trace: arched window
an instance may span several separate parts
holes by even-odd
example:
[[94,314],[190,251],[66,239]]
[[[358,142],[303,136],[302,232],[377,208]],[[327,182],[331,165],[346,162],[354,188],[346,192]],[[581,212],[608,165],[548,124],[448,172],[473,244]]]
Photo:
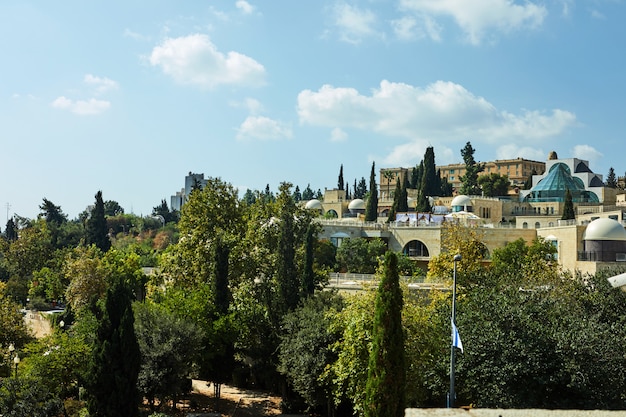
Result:
[[428,249],[424,243],[418,240],[412,240],[403,248],[403,253],[411,257],[430,257]]

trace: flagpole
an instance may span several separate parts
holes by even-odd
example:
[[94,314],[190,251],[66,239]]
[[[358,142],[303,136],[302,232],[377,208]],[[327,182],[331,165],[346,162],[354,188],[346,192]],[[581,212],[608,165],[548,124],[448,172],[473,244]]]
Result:
[[462,258],[460,254],[455,254],[453,260],[454,269],[453,267],[452,305],[451,320],[451,349],[450,372],[450,387],[448,395],[447,407],[453,409],[456,397],[455,390],[455,340],[456,334],[455,330],[456,302],[456,289],[457,267],[457,262],[461,260]]

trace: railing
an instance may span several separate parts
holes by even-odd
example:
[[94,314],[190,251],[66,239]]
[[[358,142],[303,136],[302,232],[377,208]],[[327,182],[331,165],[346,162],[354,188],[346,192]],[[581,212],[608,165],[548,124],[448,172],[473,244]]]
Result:
[[[334,288],[347,289],[355,291],[359,291],[363,289],[364,285],[376,284],[378,280],[377,276],[373,274],[345,273],[330,272],[329,275],[329,286]],[[425,283],[423,278],[418,278],[410,276],[400,276],[400,280],[408,283],[409,289],[416,290],[430,290],[434,289],[443,290],[449,290],[451,286],[440,283],[426,282]]]

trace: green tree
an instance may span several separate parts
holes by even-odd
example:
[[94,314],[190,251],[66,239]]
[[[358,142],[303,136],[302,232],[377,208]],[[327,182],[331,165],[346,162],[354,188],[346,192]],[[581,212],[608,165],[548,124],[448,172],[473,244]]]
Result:
[[86,242],[88,245],[95,244],[101,251],[106,252],[112,246],[108,234],[108,230],[105,215],[104,203],[102,197],[102,192],[98,191],[95,196],[95,205],[87,221],[86,230]]
[[426,213],[430,212],[432,208],[428,197],[425,193],[420,190],[418,193],[416,205],[416,210],[417,212]]
[[358,185],[355,185],[354,199],[355,198],[364,199],[367,193],[367,185],[366,181],[364,177],[363,177],[359,180]]
[[402,320],[403,297],[400,289],[396,255],[392,252],[386,252],[384,267],[384,274],[380,282],[376,296],[372,337],[372,348],[369,358],[368,374],[365,399],[365,416],[372,417],[388,417],[395,416],[400,417],[404,415],[405,401],[405,389],[406,377],[404,344],[405,338]]
[[159,407],[169,400],[173,400],[190,391],[191,387],[189,383],[190,379],[193,374],[193,366],[196,362],[203,337],[201,329],[193,322],[183,318],[168,310],[164,306],[152,303],[134,303],[135,320],[134,327],[142,358],[137,384],[141,395],[147,399],[153,411],[158,400]]
[[461,151],[462,156],[465,164],[465,175],[461,176],[461,183],[460,194],[471,195],[479,195],[481,190],[478,184],[478,174],[484,170],[484,164],[476,162],[474,158],[475,149],[472,146],[470,142],[467,142],[465,146]]
[[[450,182],[449,184],[447,177],[445,177],[441,179],[441,190],[440,195],[445,197],[454,195],[453,194],[453,186]],[[438,172],[437,176],[440,177],[440,170],[438,170]]]
[[4,236],[9,241],[13,241],[17,240],[18,236],[18,230],[13,218],[11,218],[7,220],[7,224],[6,224]]
[[338,183],[337,187],[339,190],[343,190],[344,188],[344,183],[343,168],[343,164],[341,164],[339,173],[338,178]]
[[55,224],[58,226],[67,221],[67,216],[62,212],[61,207],[54,204],[49,200],[43,197],[43,203],[39,207],[41,211],[41,216],[45,219],[48,224]]
[[162,199],[160,204],[154,207],[151,214],[153,216],[162,216],[165,224],[172,222],[177,223],[180,217],[180,213],[175,210],[170,210],[167,204],[165,199]]
[[523,188],[526,190],[530,190],[532,187],[532,180],[533,176],[537,175],[537,171],[533,168],[532,172],[531,173],[526,180]]
[[65,294],[65,297],[75,312],[79,315],[85,309],[94,305],[97,300],[101,298],[106,294],[107,286],[107,278],[105,270],[102,264],[102,252],[95,246],[81,247],[75,249],[67,255],[62,272],[65,279],[69,281]]
[[337,248],[336,259],[340,270],[347,272],[362,273],[371,274],[375,273],[379,261],[387,250],[385,242],[378,238],[370,240],[362,238],[353,238],[344,240],[339,248]]
[[120,206],[118,202],[113,200],[108,200],[104,202],[104,210],[105,216],[117,216],[123,214],[124,214],[124,209]]
[[314,294],[316,279],[314,268],[314,254],[316,235],[316,230],[315,226],[312,222],[308,227],[306,232],[304,248],[304,261],[301,285],[301,293],[303,298],[311,296]]
[[421,179],[423,174],[424,168],[423,159],[421,162],[414,167],[413,168],[411,172],[410,187],[410,188],[414,189],[418,189],[420,187],[421,183]]
[[438,196],[441,190],[441,183],[436,171],[434,148],[432,147],[427,147],[424,155],[423,164],[423,168],[419,190],[427,196]]
[[296,208],[289,192],[291,185],[290,183],[282,183],[279,188],[280,192],[277,202],[280,209],[280,214],[277,268],[278,300],[278,310],[283,314],[294,309],[299,301],[299,282],[296,265],[295,256],[295,249],[296,243],[294,239],[294,217]]
[[481,189],[484,196],[487,197],[491,197],[506,196],[508,193],[510,182],[507,175],[501,175],[497,173],[492,173],[478,177],[478,184]]
[[568,187],[566,190],[563,209],[563,213],[561,219],[562,220],[572,220],[576,218],[575,214],[572,195],[572,194]]
[[140,399],[138,394],[137,381],[140,368],[141,353],[134,329],[134,317],[132,307],[132,291],[122,275],[114,278],[112,284],[108,291],[102,310],[97,313],[98,323],[95,341],[85,383],[87,391],[87,403],[90,415],[96,417],[102,417],[137,416]]
[[310,184],[307,184],[307,186],[304,190],[302,194],[302,199],[303,201],[307,201],[313,199],[314,197],[314,193],[310,186]]
[[373,161],[370,175],[369,194],[367,201],[365,213],[365,221],[376,221],[378,216],[378,192],[376,183],[375,164]]
[[616,175],[613,167],[610,167],[607,177],[606,181],[606,185],[607,187],[616,189],[618,186]]
[[396,220],[396,214],[398,211],[398,207],[401,203],[400,204],[400,200],[402,197],[402,190],[400,185],[400,181],[397,181],[395,190],[394,195],[394,199],[391,207],[388,214],[388,222],[391,222]]
[[328,416],[332,415],[333,404],[331,390],[332,386],[330,382],[322,378],[324,371],[335,359],[330,347],[339,340],[340,335],[330,332],[330,312],[341,311],[343,305],[342,298],[334,293],[325,291],[306,299],[301,306],[286,315],[283,321],[283,331],[280,338],[279,355],[279,371],[286,376],[289,383],[293,390],[301,396],[311,412],[321,412],[326,411]]
[[297,203],[301,201],[302,199],[302,195],[299,186],[296,185],[294,192],[292,196],[295,202]]

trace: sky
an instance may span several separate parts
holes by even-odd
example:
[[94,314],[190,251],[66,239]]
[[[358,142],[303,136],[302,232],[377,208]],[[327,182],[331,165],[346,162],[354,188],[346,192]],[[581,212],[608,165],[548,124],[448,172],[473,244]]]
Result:
[[0,227],[14,214],[35,219],[44,197],[55,204],[72,220],[95,200],[96,191],[102,190],[104,199],[117,201],[129,214],[145,215],[184,186],[184,176],[191,172],[218,177],[239,189],[263,190],[267,184],[276,193],[281,182],[322,190],[336,188],[340,165],[348,184],[369,177],[371,168],[413,167],[422,160],[426,147],[434,146],[436,165],[462,162],[461,149],[471,141],[477,162],[520,157],[544,162],[553,149],[559,157],[589,160],[592,171],[606,176],[611,166],[619,176],[625,173],[626,92],[625,73],[626,5],[623,0],[376,0],[346,1],[240,0],[236,1],[94,0],[2,0],[0,10]]

